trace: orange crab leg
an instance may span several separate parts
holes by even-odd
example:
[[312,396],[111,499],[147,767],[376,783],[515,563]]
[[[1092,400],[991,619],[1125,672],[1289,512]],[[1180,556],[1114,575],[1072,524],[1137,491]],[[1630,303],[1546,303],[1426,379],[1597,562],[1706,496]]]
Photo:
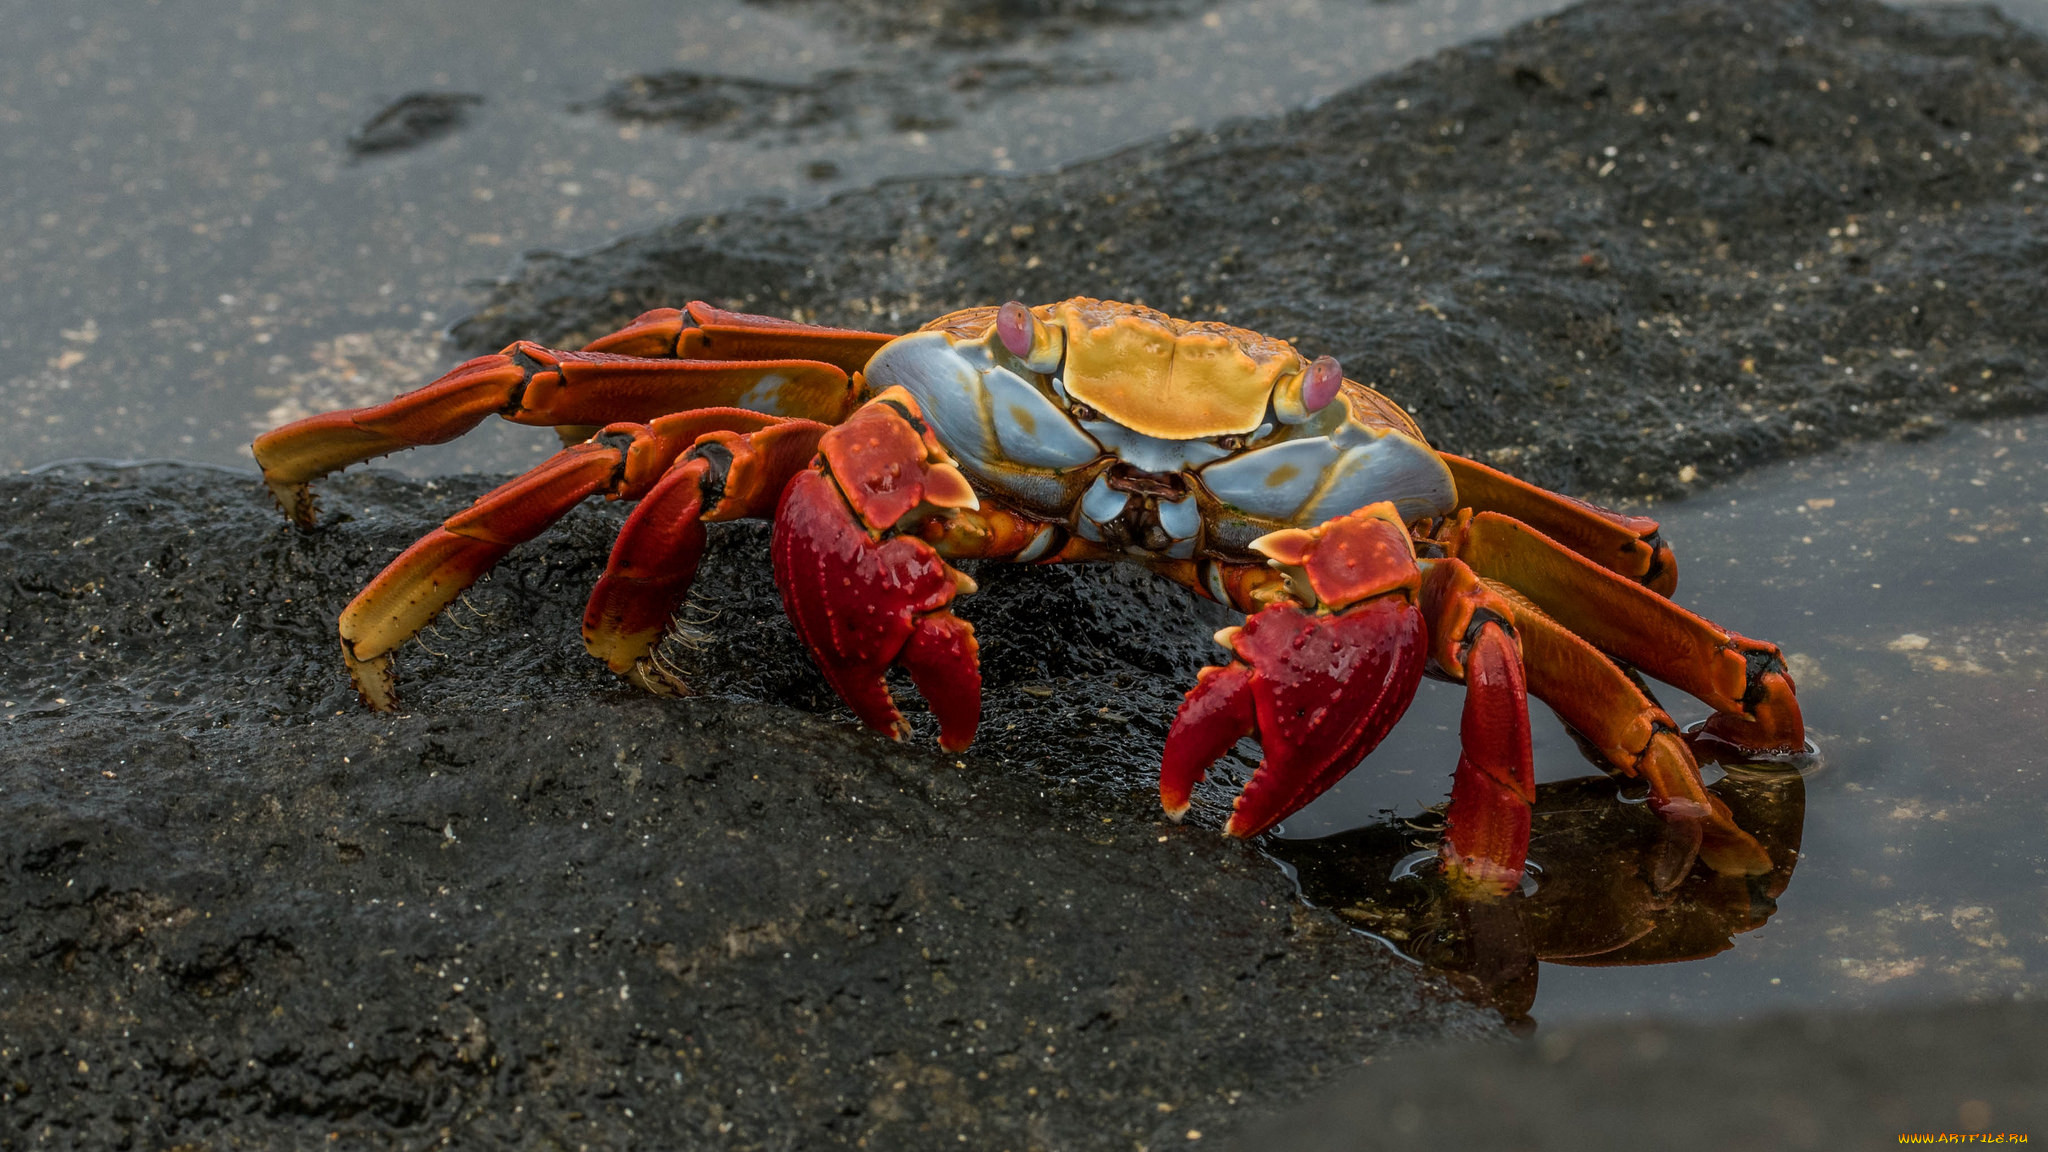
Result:
[[1526,859],[1534,797],[1533,764],[1525,682],[1518,645],[1501,621],[1483,621],[1470,639],[1466,660],[1466,697],[1461,724],[1461,753],[1455,773],[1443,854],[1453,875],[1484,891],[1507,892],[1520,882]]
[[288,514],[303,527],[312,521],[309,482],[330,471],[401,449],[444,442],[468,432],[490,414],[527,425],[601,425],[616,421],[642,422],[688,409],[739,407],[774,415],[836,421],[857,401],[855,386],[837,366],[811,361],[728,362],[636,359],[599,353],[557,351],[520,341],[502,353],[469,361],[427,386],[377,406],[327,413],[287,425],[258,437],[253,449],[267,482]]
[[[1426,562],[1421,599],[1432,626],[1434,659],[1440,667],[1455,674],[1462,666],[1451,643],[1469,632],[1473,621],[1491,613],[1507,618],[1520,646],[1529,692],[1551,706],[1613,774],[1645,780],[1650,790],[1650,803],[1674,828],[1692,837],[1700,855],[1718,872],[1753,875],[1769,871],[1768,855],[1735,822],[1725,805],[1705,788],[1695,762],[1670,719],[1615,662],[1507,586],[1480,578],[1468,564],[1454,559]],[[1662,879],[1674,885],[1689,867],[1694,853],[1686,851]]]
[[373,710],[396,708],[395,680],[390,667],[390,652],[427,626],[435,616],[517,545],[531,539],[588,496],[603,493],[613,498],[636,499],[647,492],[685,450],[711,431],[743,432],[781,421],[752,412],[728,409],[681,413],[646,425],[614,424],[588,442],[564,450],[524,474],[483,496],[407,549],[362,590],[341,613],[339,628],[344,655],[358,689]]
[[651,312],[580,352],[554,350],[530,341],[517,341],[499,353],[469,360],[428,385],[382,404],[321,414],[264,433],[252,448],[278,504],[303,528],[315,519],[309,484],[329,472],[394,451],[453,440],[494,414],[519,424],[564,427],[566,439],[581,440],[598,426],[618,421],[642,422],[691,408],[742,407],[777,416],[839,422],[861,401],[863,388],[854,375],[887,336],[731,313],[693,302],[689,314],[699,323],[684,325],[685,313],[670,308]]
[[1675,591],[1678,573],[1675,555],[1660,535],[1659,524],[1651,518],[1626,515],[1536,486],[1475,461],[1446,453],[1438,453],[1452,474],[1460,506],[1478,512],[1496,512],[1528,524],[1598,565],[1667,597]]
[[1471,890],[1504,894],[1519,884],[1526,862],[1535,792],[1524,658],[1514,622],[1520,611],[1513,601],[1485,585],[1457,560],[1422,560],[1421,605],[1429,628],[1432,672],[1466,686],[1460,747],[1442,856],[1451,881]]
[[738,361],[798,359],[832,364],[849,375],[861,370],[875,351],[895,337],[885,334],[805,324],[780,318],[727,311],[695,300],[682,309],[664,308],[647,311],[623,328],[589,343],[583,350],[640,357]]
[[1482,576],[1506,584],[1529,598],[1558,623],[1620,661],[1635,666],[1705,702],[1716,711],[1704,731],[1739,748],[1758,754],[1791,754],[1804,748],[1803,724],[1789,674],[1778,647],[1734,634],[1591,562],[1522,522],[1488,511],[1450,523],[1439,538],[1448,554],[1463,560]]

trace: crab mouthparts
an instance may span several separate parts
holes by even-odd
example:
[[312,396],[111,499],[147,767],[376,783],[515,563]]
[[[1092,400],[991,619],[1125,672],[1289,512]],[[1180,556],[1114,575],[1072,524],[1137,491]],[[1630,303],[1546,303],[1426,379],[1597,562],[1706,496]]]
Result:
[[1189,491],[1189,480],[1184,472],[1161,473],[1138,469],[1126,463],[1119,462],[1111,465],[1105,477],[1106,486],[1114,490],[1177,502],[1185,498]]

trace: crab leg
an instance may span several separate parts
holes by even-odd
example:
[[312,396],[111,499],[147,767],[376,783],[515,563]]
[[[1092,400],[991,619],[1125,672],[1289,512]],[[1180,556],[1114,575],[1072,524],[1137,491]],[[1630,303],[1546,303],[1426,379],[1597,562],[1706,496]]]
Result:
[[1430,576],[1424,576],[1423,610],[1429,621],[1435,667],[1441,673],[1466,685],[1459,756],[1441,855],[1453,881],[1478,890],[1505,894],[1520,882],[1526,861],[1535,791],[1526,684],[1522,652],[1512,621],[1515,609],[1497,596],[1476,595],[1461,600],[1432,594]]
[[1613,657],[1677,687],[1715,708],[1704,733],[1754,754],[1795,753],[1804,747],[1803,725],[1788,670],[1777,646],[1741,637],[1683,609],[1642,586],[1613,574],[1523,523],[1498,513],[1486,512],[1448,524],[1439,539],[1448,553],[1468,563],[1481,576],[1506,584],[1530,599],[1555,621]]
[[683,694],[687,688],[651,658],[693,581],[705,542],[704,522],[770,517],[790,479],[805,468],[827,426],[800,420],[776,422],[759,416],[765,427],[746,434],[729,430],[707,431],[651,488],[627,518],[587,606],[582,628],[587,649],[615,672],[660,695]]
[[[771,320],[691,304],[692,327],[682,323],[685,314],[669,308],[645,314],[622,331],[600,338],[584,351],[561,351],[519,340],[499,353],[469,360],[428,385],[376,406],[319,414],[263,434],[253,443],[254,454],[279,505],[303,528],[314,523],[309,483],[326,473],[401,449],[446,442],[467,432],[493,413],[520,425],[567,426],[578,440],[595,427],[618,421],[642,422],[688,409],[739,407],[771,415],[838,422],[860,401],[861,386],[851,376],[886,336]],[[653,355],[625,355],[621,349],[645,350]]]
[[1487,617],[1504,617],[1520,647],[1528,691],[1551,706],[1613,774],[1644,780],[1650,790],[1650,804],[1691,846],[1671,859],[1660,880],[1666,888],[1684,876],[1697,852],[1718,872],[1753,875],[1769,871],[1769,858],[1702,782],[1695,761],[1668,717],[1615,662],[1507,586],[1482,578],[1463,561],[1452,559],[1427,562],[1420,596],[1432,626],[1436,664],[1455,675],[1463,656],[1447,647]]
[[1678,582],[1675,553],[1662,540],[1657,521],[1646,517],[1629,516],[1532,485],[1475,461],[1446,453],[1438,453],[1452,474],[1460,505],[1478,512],[1496,512],[1528,524],[1598,565],[1669,598]]
[[1523,651],[1515,628],[1518,606],[1478,580],[1459,560],[1424,560],[1421,605],[1429,625],[1433,671],[1466,686],[1459,757],[1441,854],[1451,880],[1468,888],[1497,893],[1508,893],[1520,882],[1526,861],[1535,791]]
[[[588,442],[563,450],[537,467],[488,493],[421,539],[394,560],[345,608],[338,622],[342,647],[356,687],[373,710],[392,710],[397,704],[389,653],[428,625],[436,615],[516,546],[538,535],[583,499],[601,493],[613,499],[639,499],[698,440],[714,433],[732,435],[786,422],[743,410],[727,409],[680,413],[644,425],[616,424]],[[822,426],[788,421],[814,438]]]
[[1419,578],[1407,532],[1392,504],[1380,502],[1310,530],[1283,530],[1253,542],[1286,572],[1296,595],[1315,607],[1283,602],[1256,612],[1242,628],[1225,629],[1216,637],[1236,658],[1227,666],[1206,668],[1187,695],[1168,736],[1162,759],[1160,794],[1165,811],[1177,820],[1190,806],[1193,786],[1236,740],[1257,733],[1265,756],[1237,799],[1225,830],[1230,836],[1253,837],[1299,809],[1336,783],[1376,746],[1410,704],[1426,662],[1423,617],[1414,602]]
[[900,740],[910,732],[883,678],[892,663],[904,666],[940,724],[940,746],[957,751],[971,743],[979,715],[980,683],[974,630],[946,607],[957,593],[974,591],[974,583],[949,565],[917,532],[932,520],[979,506],[971,489],[924,423],[914,399],[901,388],[891,388],[820,439],[817,461],[790,482],[775,520],[772,558],[787,613],[835,692],[872,728]]
[[592,341],[583,350],[646,358],[741,361],[798,359],[832,364],[849,375],[861,370],[875,351],[895,337],[885,334],[805,324],[781,318],[728,311],[694,300],[683,309],[663,308],[647,311],[623,328]]

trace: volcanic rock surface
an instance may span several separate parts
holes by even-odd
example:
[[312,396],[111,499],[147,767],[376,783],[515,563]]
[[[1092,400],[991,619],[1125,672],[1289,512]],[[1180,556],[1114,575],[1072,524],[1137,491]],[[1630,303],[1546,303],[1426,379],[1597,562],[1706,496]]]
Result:
[[1498,1033],[1498,1019],[1296,899],[1278,866],[1217,833],[1218,793],[1194,825],[1165,823],[1153,783],[1163,730],[1221,620],[1182,592],[1117,570],[990,569],[964,610],[985,637],[986,736],[963,758],[885,741],[849,723],[781,617],[760,524],[716,530],[686,638],[667,650],[707,696],[660,701],[618,682],[580,651],[579,610],[621,519],[617,507],[590,506],[508,560],[400,661],[406,714],[370,715],[353,699],[330,628],[343,602],[409,540],[486,489],[468,477],[418,484],[365,472],[326,485],[329,526],[308,535],[286,528],[251,476],[185,467],[80,465],[0,481],[0,618],[11,657],[0,680],[0,1147],[246,1147],[381,1146],[447,1137],[462,1146],[661,1147],[1128,1147],[1293,1099],[1327,1072],[1403,1040]]

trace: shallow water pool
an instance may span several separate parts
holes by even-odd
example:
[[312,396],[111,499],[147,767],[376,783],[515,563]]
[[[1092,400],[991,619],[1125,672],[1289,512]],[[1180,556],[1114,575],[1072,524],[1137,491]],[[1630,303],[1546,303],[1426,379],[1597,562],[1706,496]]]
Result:
[[[2048,419],[1961,425],[1924,442],[1870,444],[1770,468],[1683,502],[1651,508],[1680,557],[1679,602],[1739,632],[1776,641],[1787,653],[1818,759],[1802,778],[1742,771],[1714,784],[1779,861],[1778,871],[1749,886],[1698,870],[1677,891],[1658,897],[1643,879],[1660,848],[1657,820],[1588,764],[1553,717],[1536,707],[1536,771],[1543,788],[1530,856],[1542,873],[1504,908],[1447,906],[1410,857],[1431,844],[1455,759],[1460,690],[1427,681],[1408,720],[1340,787],[1287,823],[1277,854],[1300,871],[1305,893],[1404,951],[1465,972],[1512,1017],[1526,1010],[1543,1023],[1608,1015],[1746,1016],[1783,1007],[2034,995],[2048,970]],[[1705,717],[1704,707],[1661,686],[1656,695],[1682,724]]]

